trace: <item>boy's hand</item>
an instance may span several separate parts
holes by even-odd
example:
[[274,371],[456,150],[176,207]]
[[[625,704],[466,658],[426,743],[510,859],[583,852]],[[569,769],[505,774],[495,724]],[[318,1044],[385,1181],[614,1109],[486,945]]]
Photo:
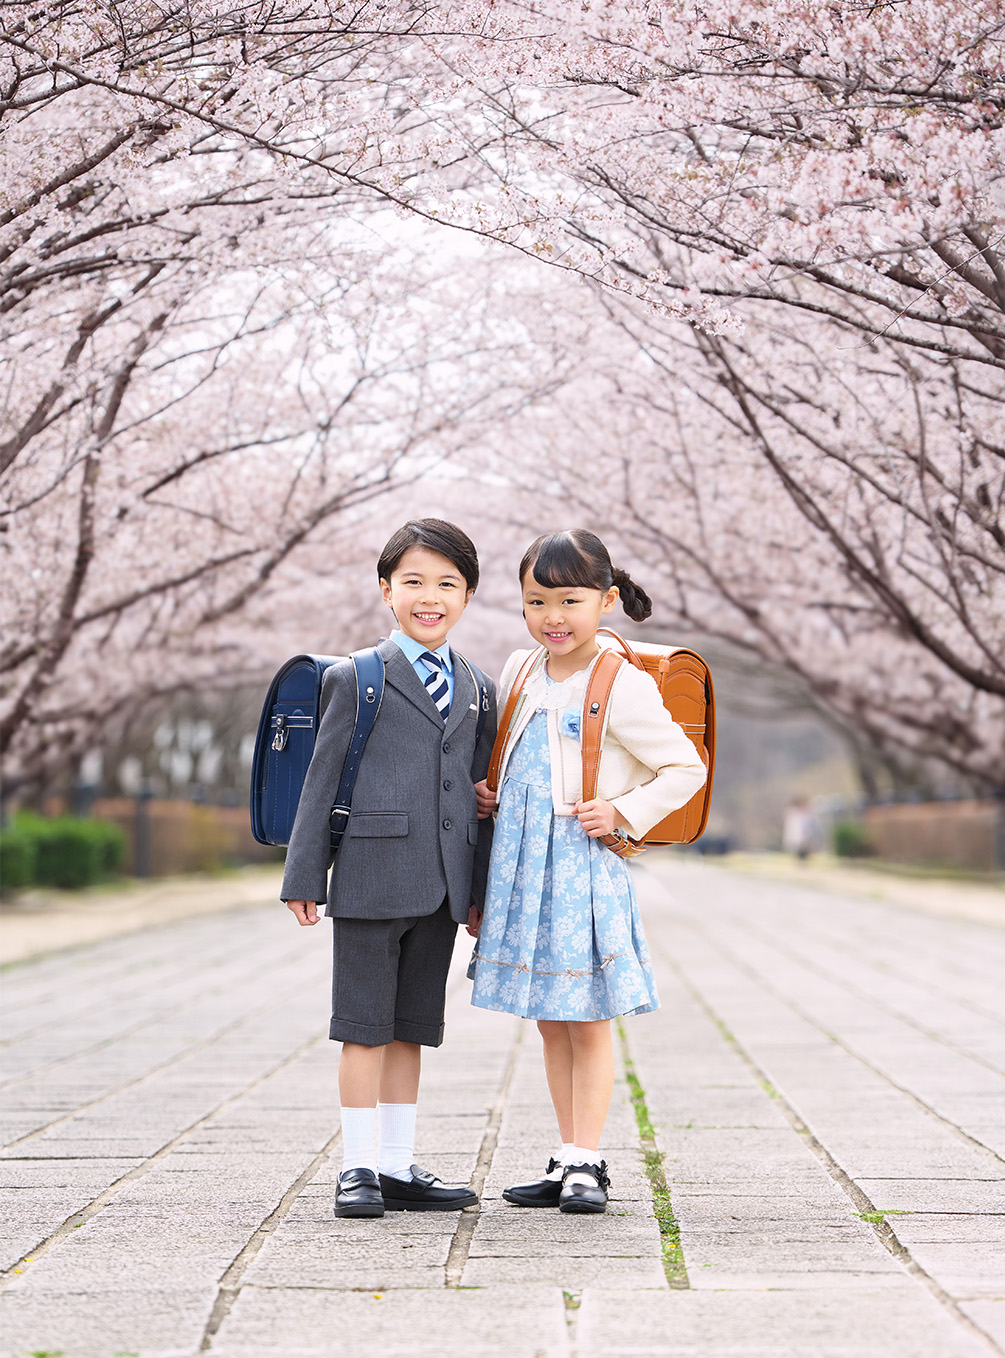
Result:
[[598,798],[590,801],[578,802],[574,808],[579,821],[590,837],[600,837],[612,833],[618,825],[625,825],[613,803]]
[[479,819],[485,819],[497,809],[498,803],[497,793],[489,790],[486,779],[475,784],[475,788],[477,803],[477,813]]
[[476,907],[472,905],[469,909],[466,927],[466,931],[473,937],[478,937],[480,930],[483,914],[483,912]]
[[317,903],[313,901],[295,900],[286,901],[287,908],[295,915],[301,927],[317,924],[319,918],[317,908]]

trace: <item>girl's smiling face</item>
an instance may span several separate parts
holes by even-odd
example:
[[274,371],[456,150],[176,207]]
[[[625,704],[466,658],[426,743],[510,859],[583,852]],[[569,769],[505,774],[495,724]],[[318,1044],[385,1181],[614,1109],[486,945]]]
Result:
[[618,588],[614,587],[607,591],[581,586],[546,587],[538,583],[531,568],[523,579],[523,606],[528,629],[533,639],[547,649],[549,660],[549,671],[553,678],[565,678],[588,665],[598,652],[596,633],[604,614],[612,610],[619,596]]
[[459,619],[474,591],[468,588],[466,580],[455,564],[439,553],[424,547],[413,547],[405,552],[389,580],[380,579],[383,600],[392,610],[401,631],[430,650],[436,650],[445,641],[450,630]]

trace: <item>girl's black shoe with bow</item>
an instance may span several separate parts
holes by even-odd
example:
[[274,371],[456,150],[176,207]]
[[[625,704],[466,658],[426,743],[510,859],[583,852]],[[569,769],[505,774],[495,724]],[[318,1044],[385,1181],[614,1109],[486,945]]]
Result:
[[558,1207],[562,1186],[562,1176],[555,1172],[561,1168],[557,1159],[550,1158],[545,1176],[540,1179],[508,1187],[503,1190],[502,1197],[508,1202],[525,1207]]
[[600,1165],[590,1164],[569,1165],[565,1167],[559,1199],[559,1210],[564,1213],[603,1213],[607,1207],[609,1183],[606,1161],[601,1161]]

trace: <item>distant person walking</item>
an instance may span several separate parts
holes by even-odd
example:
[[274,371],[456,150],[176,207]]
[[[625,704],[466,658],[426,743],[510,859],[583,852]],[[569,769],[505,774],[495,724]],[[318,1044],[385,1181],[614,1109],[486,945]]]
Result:
[[[705,768],[693,743],[665,709],[655,682],[630,664],[622,667],[612,686],[596,799],[582,801],[581,717],[590,671],[602,650],[596,630],[620,598],[629,617],[640,622],[652,612],[649,597],[622,571],[613,569],[606,547],[592,532],[577,530],[540,537],[526,552],[520,570],[524,614],[530,634],[542,650],[526,677],[499,772],[498,814],[483,913],[473,909],[468,928],[479,937],[473,961],[474,1005],[536,1019],[543,1039],[545,1068],[562,1142],[541,1179],[506,1188],[503,1198],[522,1207],[557,1207],[568,1214],[605,1211],[609,1181],[598,1147],[613,1089],[612,1017],[655,1010],[659,1003],[633,885],[626,863],[599,841],[619,828],[638,839],[671,811],[686,804],[705,781]],[[501,681],[502,704],[532,651],[517,651],[506,662]],[[484,782],[476,785],[480,812],[495,809],[496,797]]]
[[807,799],[798,797],[789,802],[784,815],[782,842],[784,851],[793,854],[799,862],[805,861],[818,846],[820,837],[818,821]]

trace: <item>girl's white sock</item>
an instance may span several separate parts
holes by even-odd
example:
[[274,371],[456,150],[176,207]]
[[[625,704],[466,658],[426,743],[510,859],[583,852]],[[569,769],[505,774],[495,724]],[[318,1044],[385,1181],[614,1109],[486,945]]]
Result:
[[601,1157],[598,1151],[574,1145],[567,1145],[562,1147],[565,1154],[564,1162],[566,1166],[573,1164],[586,1164],[595,1166],[599,1168]]
[[570,1152],[574,1149],[572,1143],[563,1143],[558,1151],[553,1158],[556,1163],[556,1168],[544,1176],[547,1180],[560,1181],[563,1175],[565,1166],[571,1162],[569,1156]]
[[[598,1151],[573,1145],[562,1148],[566,1153],[565,1166],[585,1164],[594,1166],[599,1172],[599,1167],[601,1158]],[[565,1180],[566,1185],[573,1185],[578,1184],[591,1187],[595,1182],[592,1176],[585,1174],[571,1174]]]
[[411,1166],[415,1158],[414,1151],[416,1104],[390,1104],[380,1103],[378,1107],[379,1117],[379,1172],[392,1177],[411,1180]]
[[354,1168],[366,1168],[377,1174],[376,1142],[377,1114],[376,1108],[364,1107],[360,1108],[344,1107],[340,1110],[343,1146],[343,1171]]

